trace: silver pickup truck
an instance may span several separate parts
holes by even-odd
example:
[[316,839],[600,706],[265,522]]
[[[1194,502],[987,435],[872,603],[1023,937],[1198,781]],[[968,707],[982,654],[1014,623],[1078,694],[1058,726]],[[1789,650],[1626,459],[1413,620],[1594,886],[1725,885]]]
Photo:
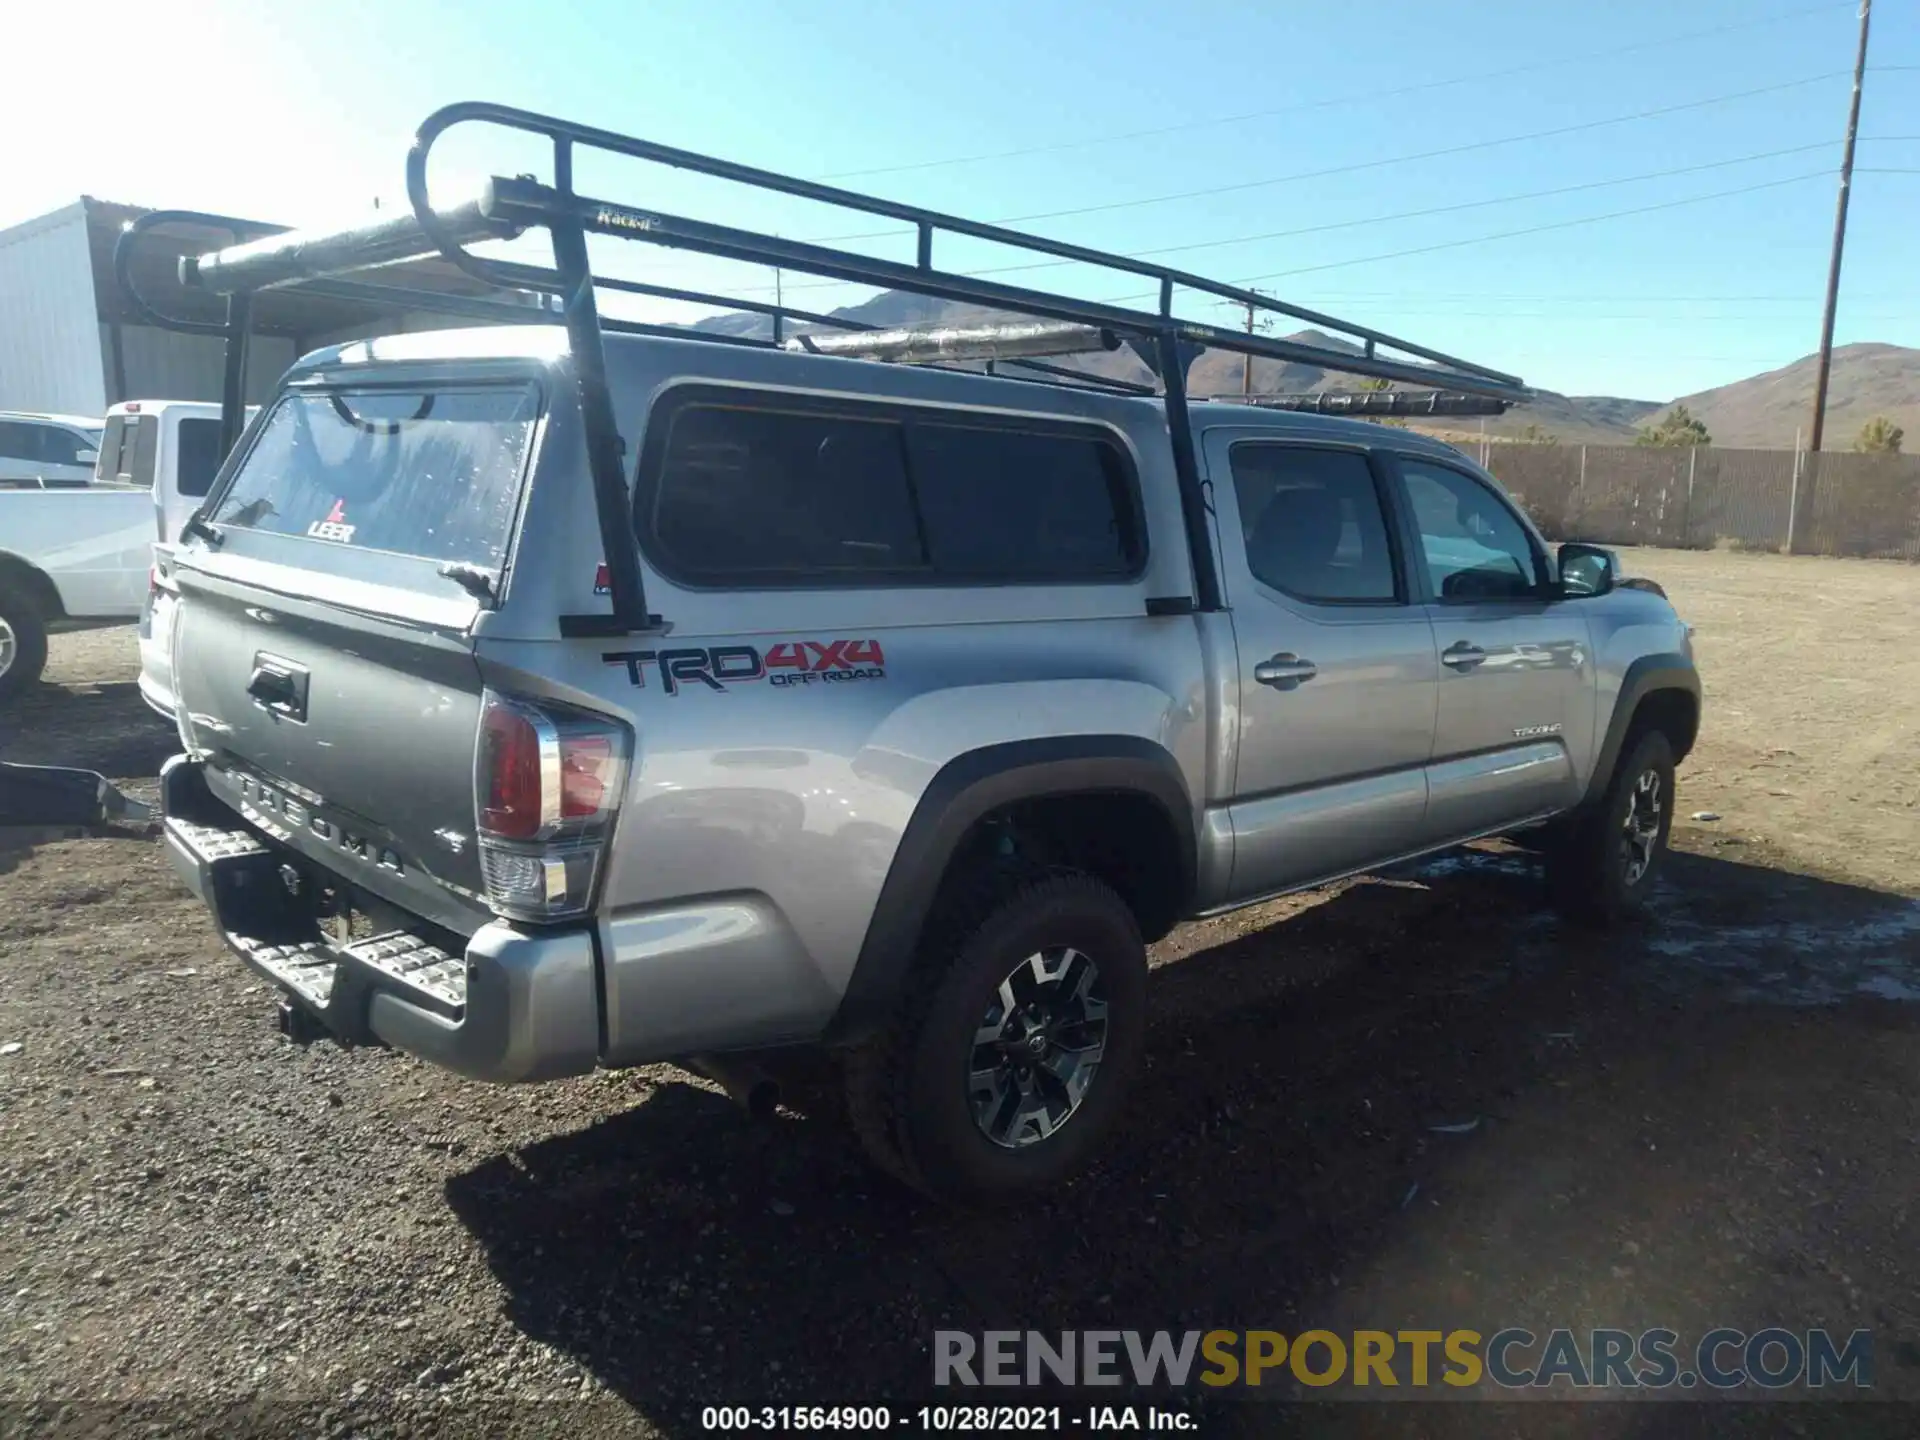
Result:
[[[295,1031],[390,1045],[479,1080],[536,1081],[674,1058],[737,1079],[753,1051],[820,1044],[843,1057],[850,1113],[878,1163],[926,1192],[977,1201],[1054,1183],[1084,1161],[1120,1116],[1144,1055],[1148,945],[1179,923],[1480,837],[1547,823],[1551,895],[1573,916],[1605,921],[1637,908],[1656,879],[1673,812],[1674,768],[1695,741],[1701,700],[1686,627],[1656,590],[1620,584],[1608,551],[1547,544],[1487,474],[1449,447],[1406,430],[1239,404],[1180,403],[1065,379],[1026,380],[687,338],[519,328],[413,334],[319,351],[300,361],[236,450],[176,559],[175,669],[182,753],[162,777],[168,849],[239,955],[283,991]],[[597,463],[624,450],[612,532]],[[635,575],[645,584],[641,622],[620,616]]]

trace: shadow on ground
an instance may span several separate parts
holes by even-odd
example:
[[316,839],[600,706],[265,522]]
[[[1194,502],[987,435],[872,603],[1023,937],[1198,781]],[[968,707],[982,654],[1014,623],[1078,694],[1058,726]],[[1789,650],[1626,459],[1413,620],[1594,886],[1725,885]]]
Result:
[[[1432,1292],[1486,1325],[1551,1275],[1607,1271],[1564,1226],[1582,1203],[1653,1214],[1678,1189],[1638,1175],[1639,1159],[1655,1154],[1706,1194],[1735,1183],[1757,1142],[1698,1112],[1705,1090],[1790,1128],[1805,1097],[1829,1082],[1906,1107],[1913,1077],[1838,1073],[1875,1063],[1874,1030],[1919,1031],[1911,1007],[1733,1006],[1713,967],[1658,951],[1667,923],[1603,938],[1565,929],[1546,915],[1529,861],[1513,854],[1443,862],[1404,878],[1358,882],[1265,928],[1232,935],[1198,926],[1157,950],[1150,1063],[1127,1125],[1101,1166],[1056,1197],[1012,1213],[981,1215],[941,1212],[873,1176],[844,1134],[830,1089],[812,1090],[774,1122],[755,1124],[711,1091],[669,1082],[617,1119],[492,1160],[448,1182],[450,1203],[485,1249],[517,1327],[572,1357],[669,1433],[694,1434],[702,1405],[953,1401],[930,1388],[935,1329],[1298,1328],[1365,1293],[1358,1277],[1375,1265],[1382,1308],[1434,1281],[1430,1263],[1395,1258],[1405,1237],[1470,1221],[1454,1195],[1515,1211],[1477,1278],[1454,1277]],[[1725,905],[1760,952],[1739,985],[1796,945],[1796,923],[1874,925],[1912,906],[1901,898],[1708,856],[1676,855],[1661,909],[1678,913]],[[1264,1432],[1279,1418],[1314,1429],[1314,1414],[1208,1397],[1214,1426]],[[1816,1225],[1837,1245],[1847,1233],[1811,1197],[1778,1201],[1783,1235]],[[1893,1211],[1857,1198],[1858,1223],[1912,1236],[1899,1177]],[[1637,1434],[1651,1412],[1615,1406],[1609,1430]],[[1394,1420],[1407,1433],[1430,1433],[1440,1422],[1422,1406]],[[1433,1255],[1490,1242],[1477,1231],[1444,1237]],[[1394,1330],[1410,1317],[1377,1309],[1356,1322]],[[1913,935],[1889,941],[1914,962]],[[1497,1148],[1526,1135],[1518,1160]]]
[[181,748],[174,727],[145,704],[134,681],[106,682],[37,686],[0,709],[0,760],[39,765],[70,765],[95,770],[115,781],[154,779],[162,762]]

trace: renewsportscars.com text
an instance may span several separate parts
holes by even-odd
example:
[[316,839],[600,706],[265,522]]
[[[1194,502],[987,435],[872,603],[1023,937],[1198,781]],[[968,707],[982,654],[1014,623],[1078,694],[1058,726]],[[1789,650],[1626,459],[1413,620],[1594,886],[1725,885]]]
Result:
[[1185,1387],[1343,1386],[1369,1390],[1434,1388],[1663,1390],[1730,1389],[1740,1387],[1866,1390],[1873,1384],[1872,1334],[1860,1329],[1839,1337],[1826,1330],[1712,1328],[1688,1343],[1671,1328],[1534,1331],[1510,1326],[1484,1335],[1476,1330],[1236,1331],[937,1331],[933,1351],[934,1384],[945,1387],[1092,1386]]

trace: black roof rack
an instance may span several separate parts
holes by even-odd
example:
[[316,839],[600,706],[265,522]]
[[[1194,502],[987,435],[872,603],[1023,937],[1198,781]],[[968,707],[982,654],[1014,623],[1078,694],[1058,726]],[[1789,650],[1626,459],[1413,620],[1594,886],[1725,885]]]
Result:
[[[224,231],[235,244],[219,254],[242,258],[252,242],[293,233],[287,227],[243,218],[186,209],[161,209],[142,213],[124,223],[113,250],[113,275],[130,311],[144,323],[173,332],[220,337],[226,344],[222,389],[222,456],[231,451],[245,420],[244,383],[247,347],[253,328],[252,292],[269,286],[237,287],[226,292],[225,316],[219,321],[170,313],[146,294],[136,279],[136,262],[148,244],[182,243],[167,231]],[[311,296],[388,309],[423,312],[496,323],[559,323],[559,316],[544,294],[522,295],[539,304],[514,303],[497,295],[464,293],[399,284],[338,278],[317,253],[305,252],[308,274],[298,287]],[[391,255],[345,267],[356,270],[432,254],[431,247],[422,247],[418,222],[411,214],[389,217],[384,226]],[[199,261],[189,256],[180,260],[181,282],[187,284]],[[467,277],[460,275],[463,289],[474,289]],[[276,279],[272,288],[285,288],[290,282]]]
[[[411,215],[326,233],[237,233],[235,247],[182,262],[182,282],[230,297],[228,411],[239,413],[231,312],[259,289],[309,282],[434,253],[486,286],[556,295],[568,333],[611,592],[611,615],[563,617],[562,633],[614,635],[657,629],[662,622],[647,609],[605,369],[603,331],[661,334],[739,344],[785,346],[789,321],[867,332],[867,344],[818,336],[804,348],[860,350],[940,363],[983,358],[991,370],[1006,362],[1065,383],[1141,388],[1047,365],[1035,357],[1126,343],[1146,361],[1164,397],[1193,570],[1192,609],[1215,610],[1221,602],[1189,419],[1185,372],[1199,350],[1211,348],[1505,401],[1523,401],[1529,393],[1520,378],[1382,332],[1154,262],[1058,241],[764,170],[487,101],[441,107],[422,122],[406,162]],[[890,288],[1055,324],[1053,337],[995,351],[991,337],[933,342],[787,307],[592,274],[586,235],[609,236],[879,288]],[[908,264],[582,195],[574,185],[574,157],[582,148],[616,154],[900,222],[916,235],[916,261]],[[941,235],[960,236],[1153,281],[1159,298],[1152,310],[1087,300],[936,268],[935,241]],[[553,146],[552,184],[524,176],[491,178],[477,197],[443,210],[430,197],[426,171],[433,147],[448,130],[471,123],[542,137]],[[600,319],[595,288],[730,307],[770,317],[771,339]],[[1173,314],[1176,290],[1189,290],[1263,314],[1283,316],[1332,333],[1358,351],[1180,319]],[[548,232],[554,259],[551,268],[477,256],[467,246],[537,229]]]

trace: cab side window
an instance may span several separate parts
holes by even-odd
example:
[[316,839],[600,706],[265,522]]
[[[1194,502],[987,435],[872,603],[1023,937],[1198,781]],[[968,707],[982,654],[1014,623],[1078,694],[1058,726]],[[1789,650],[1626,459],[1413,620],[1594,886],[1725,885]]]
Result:
[[1478,479],[1448,467],[1402,458],[1398,465],[1435,594],[1444,602],[1535,598],[1543,593],[1538,557],[1531,539],[1508,505]]

